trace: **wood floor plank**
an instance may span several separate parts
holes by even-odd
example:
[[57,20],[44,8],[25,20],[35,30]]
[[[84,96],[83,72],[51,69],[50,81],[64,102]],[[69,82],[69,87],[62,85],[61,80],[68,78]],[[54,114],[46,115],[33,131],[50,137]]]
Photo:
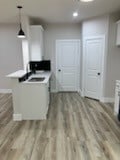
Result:
[[47,117],[47,120],[37,121],[30,121],[14,122],[12,119],[13,108],[12,107],[12,94],[0,94],[0,160],[74,160],[119,160],[120,156],[120,123],[116,118],[113,113],[113,104],[104,104],[94,100],[86,98],[82,98],[78,93],[56,93],[51,95],[51,101]]

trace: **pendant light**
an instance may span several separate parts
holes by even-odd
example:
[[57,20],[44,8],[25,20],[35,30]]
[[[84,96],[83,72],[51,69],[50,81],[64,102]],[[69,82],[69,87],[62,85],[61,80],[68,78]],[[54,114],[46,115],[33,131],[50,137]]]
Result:
[[24,7],[20,6],[17,6],[17,7],[19,10],[19,21],[20,29],[18,33],[18,38],[25,38],[25,34],[22,28],[21,19],[21,9]]

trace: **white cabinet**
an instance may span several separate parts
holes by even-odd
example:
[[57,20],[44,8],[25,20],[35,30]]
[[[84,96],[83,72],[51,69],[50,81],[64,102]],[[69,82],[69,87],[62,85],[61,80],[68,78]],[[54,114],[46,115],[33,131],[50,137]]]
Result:
[[44,31],[42,27],[43,26],[37,25],[31,25],[30,28],[30,60],[33,61],[39,61],[43,59],[43,51],[44,53],[43,48],[44,48],[43,45],[43,31]]
[[114,114],[117,115],[118,115],[119,111],[120,99],[120,81],[118,80],[117,79],[116,84],[115,95],[115,99],[114,110]]
[[46,95],[47,93],[47,99],[48,105],[49,107],[50,101],[50,81],[48,81],[47,86],[47,90]]
[[118,21],[117,24],[117,36],[116,45],[120,46],[120,21]]
[[21,109],[22,119],[25,120],[40,120],[45,119],[47,118],[47,114],[49,106],[49,97],[48,99],[49,93],[48,88],[48,84],[30,83],[32,84],[26,83],[22,83],[20,87],[21,87],[21,93],[20,97],[21,101]]

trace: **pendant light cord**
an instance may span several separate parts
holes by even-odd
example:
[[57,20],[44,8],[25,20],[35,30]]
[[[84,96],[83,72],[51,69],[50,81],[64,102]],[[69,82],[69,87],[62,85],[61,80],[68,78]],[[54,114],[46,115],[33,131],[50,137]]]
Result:
[[22,28],[21,19],[21,12],[22,6],[17,6],[17,7],[19,10],[19,20],[20,30]]
[[21,8],[19,8],[19,18],[20,26],[20,30],[22,28],[21,21]]

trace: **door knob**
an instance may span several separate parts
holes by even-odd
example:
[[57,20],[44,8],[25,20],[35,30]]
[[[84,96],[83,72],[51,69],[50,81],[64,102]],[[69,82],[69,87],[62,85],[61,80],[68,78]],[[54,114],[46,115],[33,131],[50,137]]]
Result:
[[61,69],[57,70],[60,72],[61,72]]
[[100,73],[97,73],[97,75],[100,75]]

